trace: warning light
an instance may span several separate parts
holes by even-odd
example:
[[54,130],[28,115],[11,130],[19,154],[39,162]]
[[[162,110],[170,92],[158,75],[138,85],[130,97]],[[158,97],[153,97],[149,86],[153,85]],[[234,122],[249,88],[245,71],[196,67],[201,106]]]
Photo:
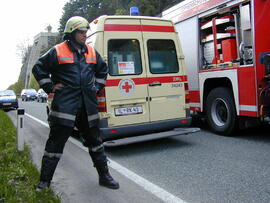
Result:
[[139,15],[139,11],[138,7],[131,7],[130,10],[130,15],[133,16],[138,16]]

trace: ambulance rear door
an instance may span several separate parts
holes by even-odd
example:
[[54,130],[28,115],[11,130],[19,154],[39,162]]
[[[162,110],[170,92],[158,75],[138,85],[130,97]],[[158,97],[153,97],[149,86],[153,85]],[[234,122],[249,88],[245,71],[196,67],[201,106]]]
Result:
[[181,64],[180,51],[181,51],[178,44],[177,36],[171,23],[167,21],[142,20],[141,22],[143,31],[143,36],[144,48],[146,51],[145,65],[146,67],[148,84],[147,86],[149,94],[149,99],[150,121],[157,121],[169,119],[173,119],[186,117],[185,104],[185,97],[184,82],[186,79],[183,68],[178,64]]
[[148,100],[147,84],[145,83],[146,75],[145,67],[143,66],[144,62],[144,57],[142,35],[141,31],[135,31],[140,29],[140,20],[136,19],[106,19],[104,27],[104,53],[108,53],[107,60],[108,58],[109,73],[106,85],[106,105],[109,115],[108,123],[109,127],[134,124],[139,123],[149,122],[149,108],[147,98]]

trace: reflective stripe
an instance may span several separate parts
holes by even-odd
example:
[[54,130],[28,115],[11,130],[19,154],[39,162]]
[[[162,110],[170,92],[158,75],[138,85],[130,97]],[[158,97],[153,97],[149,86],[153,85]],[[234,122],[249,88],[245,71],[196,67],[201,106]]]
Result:
[[97,64],[96,59],[96,53],[94,49],[94,48],[89,45],[87,45],[87,47],[88,53],[85,53],[85,55],[86,63],[90,63]]
[[107,82],[103,79],[100,79],[96,78],[96,82],[100,83],[105,85],[106,83]]
[[249,105],[239,105],[239,109],[242,111],[247,111],[258,112],[258,108],[257,110],[258,107],[257,106]]
[[95,152],[96,152],[103,148],[103,144],[93,147],[89,148],[90,151]]
[[80,21],[77,22],[73,24],[73,29],[77,29],[75,28],[81,24],[83,23]]
[[67,42],[66,41],[56,45],[55,47],[57,54],[58,62],[59,64],[74,63],[74,56],[73,52],[69,49]]
[[200,103],[189,102],[191,103],[188,104],[192,107],[200,107]]
[[96,114],[88,116],[88,120],[89,122],[93,120],[99,119],[99,114]]
[[46,156],[51,158],[56,157],[57,158],[61,158],[62,154],[63,153],[52,153],[45,151],[44,154],[44,156]]
[[87,84],[93,84],[95,80],[95,79],[96,78],[92,77],[90,82]]
[[63,113],[61,112],[51,111],[49,115],[52,116],[65,119],[75,121],[76,116],[71,114]]
[[[70,49],[68,46],[67,42],[66,41],[56,45],[55,47],[57,54],[58,62],[59,64],[74,63],[74,54]],[[86,45],[87,47],[88,52],[84,54],[86,63],[90,63],[97,64],[96,57],[96,53],[94,49],[94,48],[89,45]]]
[[52,83],[51,79],[49,78],[45,78],[38,81],[38,82],[40,86],[41,86],[46,83]]
[[97,98],[98,102],[105,102],[106,101],[105,97],[99,97]]
[[96,61],[96,58],[88,57],[85,59],[88,61]]
[[73,58],[71,57],[60,57],[60,61],[64,61],[73,60]]

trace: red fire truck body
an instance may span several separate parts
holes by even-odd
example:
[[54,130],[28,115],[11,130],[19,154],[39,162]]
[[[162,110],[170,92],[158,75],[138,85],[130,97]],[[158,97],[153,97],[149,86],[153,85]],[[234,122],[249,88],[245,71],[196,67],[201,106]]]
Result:
[[161,13],[163,18],[170,19],[174,22],[180,39],[185,58],[185,62],[189,83],[190,108],[195,114],[206,116],[209,126],[214,132],[225,135],[231,135],[238,127],[243,128],[270,121],[270,9],[270,0],[186,0]]

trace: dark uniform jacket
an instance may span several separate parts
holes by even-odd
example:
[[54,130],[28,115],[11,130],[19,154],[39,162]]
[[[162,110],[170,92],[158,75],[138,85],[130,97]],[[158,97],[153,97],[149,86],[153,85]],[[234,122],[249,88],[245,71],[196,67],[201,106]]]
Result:
[[89,127],[96,126],[99,120],[98,111],[98,105],[96,95],[98,91],[104,88],[108,71],[108,67],[101,57],[98,52],[88,45],[83,48],[81,53],[71,46],[70,42],[66,41],[57,45],[51,49],[39,59],[33,67],[32,72],[39,84],[47,94],[52,93],[54,85],[58,83],[62,83],[65,86],[55,91],[48,120],[51,122],[59,124],[73,127],[75,123],[76,114],[81,105],[84,105],[87,113]]

